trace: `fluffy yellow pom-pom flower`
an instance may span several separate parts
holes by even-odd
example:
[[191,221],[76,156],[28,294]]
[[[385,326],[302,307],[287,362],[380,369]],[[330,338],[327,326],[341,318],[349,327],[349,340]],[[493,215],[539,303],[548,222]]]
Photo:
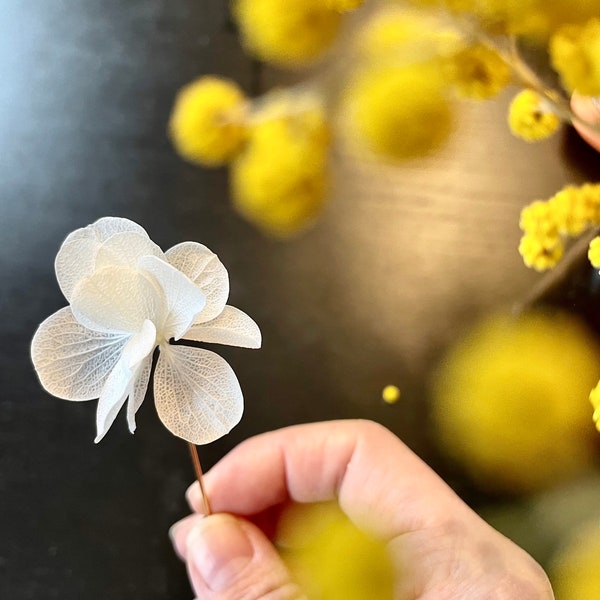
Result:
[[562,258],[564,254],[564,244],[562,240],[558,235],[555,237],[526,234],[521,239],[518,250],[523,259],[524,264],[528,267],[540,272],[554,268]]
[[245,138],[245,97],[236,84],[230,81],[210,76],[205,76],[183,87],[178,94],[169,122],[169,133],[176,150],[187,160],[205,166],[218,166],[226,163],[240,150]]
[[520,215],[519,225],[522,230],[527,233],[552,237],[558,236],[558,231],[552,207],[547,201],[541,200],[536,200],[523,208]]
[[327,504],[297,505],[288,510],[283,516],[277,539],[282,547],[282,555],[294,577],[302,586],[308,597],[332,600],[363,600],[367,598],[382,600],[393,598],[394,571],[391,559],[384,542],[367,535],[354,526],[334,503]]
[[557,131],[560,125],[560,118],[553,112],[549,106],[535,91],[527,89],[522,91],[514,97],[510,105],[508,115],[508,121],[511,132],[516,136],[528,142],[536,142],[547,138]]
[[363,145],[374,153],[396,159],[405,159],[424,155],[436,149],[448,137],[452,123],[452,112],[445,94],[444,81],[437,66],[429,63],[398,67],[377,67],[360,72],[346,89],[342,100],[345,132],[358,145]]
[[591,387],[597,379],[600,368],[600,349],[595,340],[579,322],[564,314],[530,314],[518,319],[502,316],[496,316],[481,323],[448,354],[441,367],[434,389],[433,417],[441,445],[484,489],[527,492],[552,485],[591,465],[594,455],[594,434],[587,398]]
[[583,600],[600,598],[600,569],[598,569],[598,558],[600,554],[600,518],[596,518],[575,530],[553,560],[549,573],[556,600]]
[[582,189],[584,188],[568,185],[554,195],[548,202],[555,223],[560,233],[575,237],[581,234],[592,224],[598,209],[591,204]]
[[550,53],[553,66],[560,75],[564,86],[571,92],[576,90],[583,95],[594,96],[600,95],[600,18],[593,18],[583,25],[567,25],[559,29],[552,37],[550,43]]
[[329,7],[324,0],[235,0],[233,7],[233,14],[238,25],[243,45],[252,54],[264,61],[288,67],[304,65],[318,58],[332,43],[338,32],[342,17],[339,12]]
[[526,265],[541,271],[551,268],[562,258],[564,247],[562,236],[577,236],[584,232],[588,227],[600,225],[600,184],[587,183],[580,186],[567,185],[547,201],[538,200],[525,207],[521,213],[520,226],[525,234],[518,249]]
[[324,204],[328,186],[328,149],[329,135],[324,113],[321,108],[300,109],[284,101],[282,106],[264,108],[264,113],[256,115],[247,146],[231,166],[231,180],[234,205],[241,214],[264,231],[276,237],[284,238],[299,232],[314,220]]
[[498,94],[510,82],[511,72],[509,67],[496,51],[484,45],[480,44],[463,49],[448,60],[446,68],[449,79],[454,85],[459,95],[465,97],[475,99],[488,99]]

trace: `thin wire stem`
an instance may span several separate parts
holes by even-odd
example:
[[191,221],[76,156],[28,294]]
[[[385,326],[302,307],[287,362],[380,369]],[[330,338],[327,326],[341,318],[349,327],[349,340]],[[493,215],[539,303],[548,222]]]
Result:
[[203,482],[203,473],[196,445],[195,445],[188,441],[188,446],[195,474],[199,484],[203,502],[204,512],[205,515],[209,515],[212,513],[209,501]]

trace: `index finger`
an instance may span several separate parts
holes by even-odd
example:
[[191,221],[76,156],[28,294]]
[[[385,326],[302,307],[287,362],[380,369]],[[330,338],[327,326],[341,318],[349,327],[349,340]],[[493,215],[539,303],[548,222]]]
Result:
[[[212,468],[205,477],[205,486],[214,512],[228,512],[244,516],[253,516],[289,500],[297,502],[317,502],[337,499],[342,509],[355,524],[386,540],[405,533],[422,530],[443,522],[449,512],[461,514],[467,507],[438,476],[389,430],[372,422],[355,420],[326,422],[294,426],[253,437],[239,445]],[[199,487],[191,487],[189,495],[191,502],[198,511],[201,505]]]

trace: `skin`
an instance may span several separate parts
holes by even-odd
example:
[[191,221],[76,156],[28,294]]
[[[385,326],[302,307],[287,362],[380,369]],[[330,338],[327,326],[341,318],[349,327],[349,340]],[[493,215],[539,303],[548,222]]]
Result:
[[[335,421],[296,426],[257,436],[241,444],[221,460],[204,478],[214,514],[203,517],[200,491],[197,483],[190,487],[187,496],[194,513],[173,526],[171,535],[177,553],[187,564],[191,583],[199,600],[296,600],[305,597],[294,584],[269,539],[281,509],[291,502],[316,502],[337,499],[341,508],[357,526],[386,541],[398,573],[394,600],[552,600],[554,596],[545,573],[529,555],[484,522],[423,462],[393,434],[380,425],[367,421]],[[244,532],[246,558],[220,570],[229,551],[226,532],[234,539],[237,530]],[[208,530],[218,542],[218,553],[212,556],[204,541]],[[216,587],[207,575],[220,575]]]
[[[595,100],[589,97],[583,96],[576,92],[572,95],[571,102],[571,106],[574,113],[584,121],[599,126],[600,124],[600,99]],[[600,133],[591,130],[582,125],[575,123],[574,125],[582,137],[596,150],[600,151]]]

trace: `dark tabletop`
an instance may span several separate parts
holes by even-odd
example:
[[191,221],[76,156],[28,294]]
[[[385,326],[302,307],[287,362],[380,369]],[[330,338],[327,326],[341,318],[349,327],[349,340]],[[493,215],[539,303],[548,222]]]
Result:
[[[537,277],[524,268],[517,253],[519,210],[528,200],[553,194],[565,181],[578,181],[598,172],[599,160],[568,131],[537,147],[514,140],[505,128],[506,96],[487,104],[465,104],[457,131],[448,146],[435,157],[396,169],[360,164],[345,156],[336,157],[335,191],[322,220],[307,234],[286,244],[267,239],[242,220],[229,207],[226,172],[202,170],[184,163],[174,152],[164,132],[176,89],[203,72],[233,77],[248,90],[269,79],[240,50],[222,0],[158,0],[2,0],[0,12],[0,599],[191,599],[184,567],[175,557],[167,537],[168,526],[188,512],[182,494],[193,478],[185,443],[171,436],[158,421],[151,400],[142,407],[135,436],[130,436],[121,415],[102,444],[94,445],[95,403],[70,403],[48,396],[39,385],[29,360],[29,342],[39,322],[65,304],[55,279],[52,260],[67,233],[106,215],[125,216],[141,224],[163,249],[185,240],[198,240],[216,252],[231,273],[231,303],[249,313],[261,326],[265,343],[260,351],[226,348],[221,353],[235,369],[244,391],[246,408],[242,422],[229,436],[199,450],[206,468],[249,435],[290,424],[337,418],[370,418],[386,424],[435,467],[445,468],[427,434],[426,383],[440,353],[469,322],[492,307],[506,306],[525,295]],[[381,389],[392,382],[402,389],[402,401],[391,407],[381,401]]]

